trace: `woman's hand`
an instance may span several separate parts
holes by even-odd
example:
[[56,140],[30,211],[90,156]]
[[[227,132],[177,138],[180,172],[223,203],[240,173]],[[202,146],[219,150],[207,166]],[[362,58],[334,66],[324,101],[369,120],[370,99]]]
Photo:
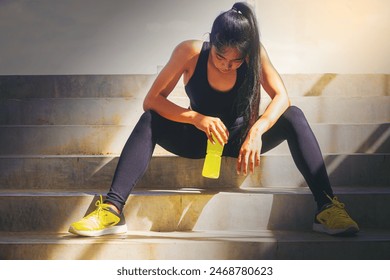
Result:
[[229,131],[228,130],[224,124],[219,118],[207,116],[199,114],[195,119],[193,124],[200,130],[204,132],[207,136],[208,140],[209,139],[213,144],[214,142],[212,135],[216,136],[215,137],[221,145],[223,145],[227,143],[229,135]]
[[262,145],[262,134],[257,132],[249,132],[245,140],[240,149],[237,161],[237,174],[241,174],[246,175],[248,174],[248,167],[251,174],[253,174],[255,167],[258,167],[260,164],[260,156]]

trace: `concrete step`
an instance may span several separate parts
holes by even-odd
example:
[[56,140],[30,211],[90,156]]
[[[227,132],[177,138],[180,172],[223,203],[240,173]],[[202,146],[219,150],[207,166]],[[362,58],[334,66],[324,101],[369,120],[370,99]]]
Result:
[[351,238],[333,237],[317,233],[303,231],[248,231],[243,230],[239,231],[204,231],[163,233],[136,231],[120,236],[108,236],[96,238],[81,238],[72,236],[68,234],[48,233],[38,234],[0,232],[0,259],[16,260],[20,259],[31,260],[116,260],[120,259],[151,260],[238,260],[246,259],[293,260],[388,260],[390,256],[390,230],[364,230],[355,237]]
[[[4,190],[23,189],[66,189],[70,190],[85,189],[100,189],[106,191],[109,187],[117,165],[118,157],[106,156],[23,156],[17,157],[5,156],[0,158],[0,188]],[[185,187],[212,188],[216,186],[235,187],[260,187],[287,186],[292,187],[307,186],[297,169],[290,155],[263,155],[261,159],[261,164],[255,173],[246,177],[235,174],[236,159],[230,158],[223,158],[220,178],[216,180],[203,178],[201,172],[203,165],[203,159],[195,160],[172,156],[154,156],[143,178],[138,182],[137,187],[142,188],[156,187],[164,189],[166,186]],[[344,154],[338,155],[328,154],[324,156],[331,182],[335,186],[390,186],[390,154]]]
[[[67,155],[71,154],[90,155],[119,155],[133,128],[133,126],[96,126],[92,125],[82,126],[62,126],[42,125],[40,126],[0,126],[0,155]],[[313,124],[312,128],[317,138],[323,153],[390,153],[390,123],[382,124]],[[289,153],[289,149],[286,143],[270,151],[271,154],[284,154]]]
[[[144,96],[148,91],[156,76],[154,75],[45,75],[31,76],[26,75],[22,76],[0,76],[0,90],[2,99],[32,97],[37,98],[60,97],[125,97]],[[331,74],[289,74],[281,75],[290,96],[388,96],[390,87],[390,75],[386,74]],[[172,95],[183,96],[183,86],[181,81]]]
[[359,97],[368,96],[388,96],[389,94],[390,75],[386,74],[342,74],[326,73],[324,74],[294,74],[282,75],[283,81],[290,96],[319,96],[328,97],[345,96],[352,97],[361,96]]
[[[120,125],[134,125],[143,111],[142,108],[143,96],[139,97],[121,98],[34,98],[12,99],[4,100],[0,102],[0,125]],[[330,123],[334,124],[341,123],[377,123],[390,122],[390,96],[382,96],[370,97],[292,97],[290,102],[303,110],[310,123]],[[188,107],[190,101],[185,97],[172,97],[172,101],[184,107]],[[270,97],[264,96],[262,102],[262,112],[270,101]],[[351,110],[346,110],[346,108],[351,108]]]
[[11,76],[0,76],[0,85],[1,99],[18,98],[56,98],[60,97],[64,98],[73,97],[130,97],[145,95],[156,77],[156,75],[33,75]]
[[[168,190],[155,189],[135,190],[129,198],[124,211],[126,218],[128,230],[154,231],[159,232],[186,231],[206,231],[210,230],[225,231],[254,230],[311,230],[316,209],[313,197],[308,188],[265,188],[233,189],[216,188],[208,190],[197,188],[174,189]],[[0,223],[1,231],[12,232],[67,232],[70,224],[78,220],[95,209],[95,203],[98,197],[94,192],[35,191],[4,192],[3,190],[0,194],[0,208],[2,216]],[[390,221],[385,213],[390,213],[390,187],[351,187],[333,189],[341,202],[345,203],[349,214],[354,218],[361,228],[390,229]]]
[[22,99],[13,99],[3,100],[0,104],[0,123],[4,125],[99,125],[133,125],[138,119],[143,112],[142,106],[143,98],[26,98]]
[[[390,96],[382,97],[333,97],[291,97],[291,104],[295,105],[301,109],[310,123],[321,123],[340,124],[344,123],[353,124],[379,123],[390,122]],[[263,106],[268,103],[264,97],[263,102]]]

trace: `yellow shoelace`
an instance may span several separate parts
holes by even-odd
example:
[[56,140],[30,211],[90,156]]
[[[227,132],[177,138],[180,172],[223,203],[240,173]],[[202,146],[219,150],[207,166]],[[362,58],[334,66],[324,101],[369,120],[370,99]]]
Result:
[[329,196],[327,194],[328,198],[332,201],[332,204],[339,208],[343,209],[345,208],[345,204],[340,202],[339,202],[337,197],[334,197],[333,199]]
[[327,195],[328,198],[332,201],[333,211],[337,213],[339,216],[340,217],[346,218],[350,218],[348,214],[345,210],[345,204],[340,202],[339,202],[337,197],[331,198],[331,197]]
[[108,210],[109,207],[103,203],[102,195],[100,195],[100,200],[96,201],[95,206],[98,208],[92,212],[84,218],[97,226],[101,226],[101,222],[99,218],[101,210]]

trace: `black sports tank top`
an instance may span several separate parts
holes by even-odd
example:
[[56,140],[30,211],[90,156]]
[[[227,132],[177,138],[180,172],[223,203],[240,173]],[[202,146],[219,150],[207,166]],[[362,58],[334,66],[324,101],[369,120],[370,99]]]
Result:
[[189,81],[185,87],[186,92],[190,100],[191,109],[205,115],[220,118],[226,126],[230,126],[238,116],[234,107],[235,101],[238,95],[238,90],[244,79],[247,69],[245,61],[237,70],[237,75],[235,84],[231,90],[226,92],[221,92],[212,88],[208,81],[207,72],[207,64],[210,51],[210,42],[204,42],[193,74]]

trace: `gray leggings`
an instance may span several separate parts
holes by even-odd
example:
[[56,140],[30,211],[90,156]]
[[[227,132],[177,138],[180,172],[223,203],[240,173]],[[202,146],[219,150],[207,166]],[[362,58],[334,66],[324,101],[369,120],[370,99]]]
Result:
[[[192,125],[175,122],[165,119],[153,111],[146,111],[141,117],[126,143],[120,156],[111,187],[105,201],[114,204],[118,209],[122,210],[133,188],[146,171],[150,161],[156,144],[179,156],[196,159],[205,157],[207,139],[205,133]],[[285,140],[287,140],[294,162],[306,181],[319,208],[330,201],[326,195],[334,197],[322,155],[317,141],[302,111],[294,106],[290,106],[283,114],[270,130],[264,133],[262,139],[263,144],[261,154],[271,150]],[[238,158],[240,147],[239,135],[243,127],[243,118],[238,118],[229,128],[229,139],[224,149],[223,155]]]

